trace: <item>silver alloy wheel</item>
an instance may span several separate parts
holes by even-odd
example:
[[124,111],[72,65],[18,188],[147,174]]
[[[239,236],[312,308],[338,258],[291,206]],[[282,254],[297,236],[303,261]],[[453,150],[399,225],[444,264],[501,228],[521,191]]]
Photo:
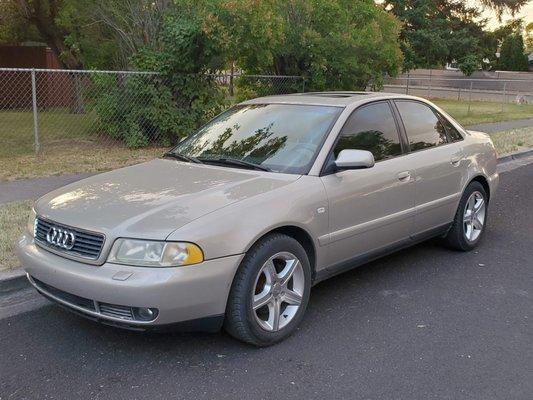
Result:
[[476,191],[471,194],[466,203],[463,218],[463,228],[466,239],[470,242],[476,241],[482,232],[485,221],[486,213],[486,206],[484,196],[478,191]]
[[305,275],[300,261],[294,254],[287,252],[280,252],[269,258],[263,265],[259,272],[254,285],[252,294],[253,298],[252,305],[254,315],[257,322],[264,330],[272,332],[278,331],[284,327],[295,317],[301,305],[305,286]]

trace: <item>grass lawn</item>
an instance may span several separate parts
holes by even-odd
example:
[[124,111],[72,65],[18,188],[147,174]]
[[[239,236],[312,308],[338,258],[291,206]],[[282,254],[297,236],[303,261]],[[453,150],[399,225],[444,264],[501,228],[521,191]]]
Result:
[[522,105],[510,103],[503,106],[503,113],[501,103],[497,103],[477,101],[472,101],[470,105],[470,112],[468,112],[468,102],[463,101],[439,99],[431,100],[447,112],[463,125],[472,125],[476,124],[506,121],[511,120],[533,118],[533,105]]
[[0,204],[0,270],[7,270],[15,268],[19,266],[18,260],[15,255],[14,248],[16,241],[26,227],[26,223],[33,201],[23,201],[21,202],[13,202],[4,204]]
[[0,138],[2,142],[0,149],[0,180],[11,180],[72,173],[105,171],[149,160],[161,155],[166,149],[161,148],[129,149],[104,134],[94,131],[98,124],[95,116],[91,113],[81,114],[73,114],[61,110],[49,112],[40,112],[39,117],[39,125],[41,148],[39,155],[35,155],[33,148],[33,129],[31,112],[0,111]]
[[[66,139],[87,140],[91,139],[91,131],[97,122],[95,117],[92,113],[82,114],[72,114],[68,112],[59,110],[60,111],[43,112],[39,113],[38,122],[40,137],[43,147],[47,147],[59,140]],[[32,154],[33,150],[34,137],[33,128],[33,118],[31,112],[3,111],[0,114],[0,136],[3,143],[8,145],[0,146],[0,159],[7,157],[9,158],[14,156]]]

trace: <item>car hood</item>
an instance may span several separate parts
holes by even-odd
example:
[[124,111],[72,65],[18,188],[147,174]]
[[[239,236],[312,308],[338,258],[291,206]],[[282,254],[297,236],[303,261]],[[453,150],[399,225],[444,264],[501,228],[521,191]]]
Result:
[[149,162],[97,175],[74,183],[49,193],[38,200],[35,207],[38,215],[56,222],[71,226],[104,233],[113,237],[131,237],[163,240],[175,230],[197,218],[233,203],[282,187],[298,179],[300,175],[293,175],[186,163],[168,159],[157,159]]

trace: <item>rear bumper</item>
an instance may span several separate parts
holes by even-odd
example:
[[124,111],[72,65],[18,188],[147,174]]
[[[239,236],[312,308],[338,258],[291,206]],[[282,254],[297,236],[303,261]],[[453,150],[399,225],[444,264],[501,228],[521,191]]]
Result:
[[[28,274],[30,282],[41,294],[69,309],[95,320],[132,329],[160,328],[179,323],[189,326],[191,321],[218,320],[223,316],[232,281],[243,255],[238,255],[211,260],[193,266],[173,268],[151,268],[133,267],[106,263],[101,266],[94,266],[67,259],[51,253],[37,246],[31,237],[23,236],[18,243],[17,252],[22,265]],[[149,307],[158,309],[157,317],[151,321],[144,321],[101,314],[100,303],[128,307]]]
[[490,190],[491,196],[496,193],[496,191],[499,185],[499,175],[497,172],[492,175],[488,177],[488,179]]

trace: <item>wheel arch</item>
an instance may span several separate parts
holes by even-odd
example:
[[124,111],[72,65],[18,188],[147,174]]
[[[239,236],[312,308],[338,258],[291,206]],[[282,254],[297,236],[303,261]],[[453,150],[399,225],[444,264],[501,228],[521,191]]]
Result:
[[270,234],[277,233],[284,234],[294,239],[300,243],[306,252],[311,267],[312,279],[314,281],[316,273],[316,266],[317,260],[316,247],[311,235],[303,228],[295,225],[283,225],[271,229],[260,236],[250,243],[246,250],[247,251],[255,244]]
[[479,182],[483,187],[487,195],[487,200],[490,200],[491,195],[490,186],[488,181],[486,177],[482,175],[476,175],[471,179],[465,187],[465,188],[473,182]]

